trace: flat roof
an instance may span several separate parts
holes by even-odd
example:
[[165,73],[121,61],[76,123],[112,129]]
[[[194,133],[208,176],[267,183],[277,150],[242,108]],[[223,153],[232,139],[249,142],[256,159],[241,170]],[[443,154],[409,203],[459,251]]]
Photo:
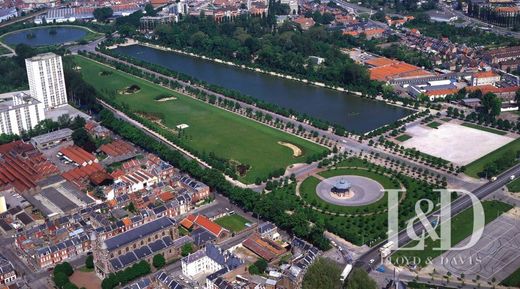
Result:
[[63,129],[62,129],[51,132],[30,138],[32,139],[30,140],[40,144],[54,141],[69,137],[72,135],[73,131],[69,128],[65,128]]
[[76,204],[71,201],[57,190],[52,187],[48,187],[50,188],[46,188],[41,191],[41,195],[48,199],[50,201],[58,207],[63,211],[65,212],[69,211],[78,207]]
[[53,58],[58,57],[58,55],[54,53],[50,52],[45,53],[39,54],[30,58],[26,59],[26,61],[31,62],[33,62],[45,60]]

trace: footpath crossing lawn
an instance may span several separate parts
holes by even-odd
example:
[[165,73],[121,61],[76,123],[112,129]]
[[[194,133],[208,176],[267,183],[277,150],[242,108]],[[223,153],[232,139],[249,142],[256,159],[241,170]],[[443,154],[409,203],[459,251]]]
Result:
[[216,222],[216,223],[229,230],[235,233],[239,232],[246,228],[246,223],[250,222],[249,221],[243,217],[237,214],[232,214],[220,218],[214,221]]
[[[186,124],[190,126],[182,131],[188,146],[200,153],[209,153],[213,152],[216,156],[251,166],[247,173],[239,179],[246,183],[253,183],[257,177],[263,178],[276,169],[285,168],[291,164],[305,162],[307,156],[324,152],[326,148],[237,115],[202,102],[123,72],[105,66],[80,56],[75,56],[74,60],[79,67],[83,78],[90,84],[105,98],[114,98],[117,103],[127,105],[132,111],[155,116],[167,127],[174,129],[181,124]],[[293,157],[293,150],[288,147],[279,144],[279,142],[290,143],[300,148],[304,154],[298,157]],[[139,88],[132,93],[121,93],[130,87],[135,85]],[[158,96],[167,96],[172,99],[165,101],[158,101],[153,98]]]

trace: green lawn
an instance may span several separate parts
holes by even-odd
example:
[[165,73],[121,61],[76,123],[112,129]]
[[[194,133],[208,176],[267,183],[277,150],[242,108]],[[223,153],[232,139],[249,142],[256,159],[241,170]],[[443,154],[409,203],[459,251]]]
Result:
[[[291,164],[305,162],[307,156],[324,152],[325,148],[318,145],[210,105],[123,72],[105,66],[80,56],[76,56],[74,60],[81,68],[82,75],[87,82],[94,86],[101,95],[106,98],[113,97],[117,103],[127,105],[131,110],[159,116],[163,124],[170,128],[174,128],[180,124],[186,124],[190,127],[183,130],[184,138],[186,145],[200,153],[208,153],[212,152],[219,157],[252,166],[240,180],[251,184],[258,177],[263,178],[276,169],[285,168]],[[291,149],[277,143],[284,142],[294,144],[302,150],[303,155],[295,158]],[[139,86],[139,91],[133,94],[122,94],[118,92],[135,84]],[[162,102],[155,101],[154,97],[165,94],[176,97],[176,99]],[[101,71],[108,71],[113,73],[101,75]]]
[[397,141],[402,142],[403,142],[412,138],[413,137],[407,134],[403,134],[397,137],[396,138]]
[[443,124],[435,121],[433,121],[427,124],[427,126],[431,128],[437,129],[440,125],[441,125]]
[[0,55],[8,54],[12,52],[5,47],[0,45]]
[[[468,237],[473,231],[473,208],[469,208],[452,218],[451,223],[451,244],[454,246]],[[425,265],[426,262],[440,256],[444,251],[432,249],[439,247],[441,241],[434,241],[429,238],[425,240],[425,250],[409,251],[398,251],[391,257],[395,260],[402,259],[398,257],[405,257],[409,260],[416,256],[421,261],[421,265]],[[484,209],[485,219],[485,224],[489,223],[505,212],[511,209],[511,205],[497,201],[484,201],[482,204]],[[412,241],[411,245],[415,245],[417,243]]]
[[215,224],[216,223],[229,230],[236,233],[241,231],[246,228],[246,223],[250,222],[245,218],[240,215],[236,214],[230,214],[232,215],[225,216],[215,220]]
[[506,135],[507,133],[508,132],[492,128],[486,127],[471,123],[465,123],[467,122],[460,124],[463,126],[480,130],[496,134],[501,135]]
[[518,269],[505,279],[500,283],[502,285],[512,287],[520,287],[520,268],[518,268]]
[[507,185],[508,190],[511,192],[520,192],[520,178],[517,178],[512,182]]
[[[465,174],[474,178],[478,178],[478,173],[484,170],[485,166],[501,158],[506,155],[520,151],[520,138],[513,141],[484,156],[474,161],[466,166]],[[511,157],[515,157],[513,154]]]

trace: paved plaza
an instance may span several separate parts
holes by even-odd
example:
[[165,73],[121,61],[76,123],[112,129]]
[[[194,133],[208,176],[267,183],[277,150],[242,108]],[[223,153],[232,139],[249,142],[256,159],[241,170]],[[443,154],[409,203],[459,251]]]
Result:
[[[381,184],[369,178],[360,176],[350,175],[344,175],[342,176],[337,176],[325,179],[318,184],[316,188],[316,192],[319,197],[326,202],[337,205],[344,206],[360,206],[372,204],[380,199],[384,196],[384,189]],[[348,198],[338,198],[331,192],[332,188],[341,180],[345,180],[350,183],[351,187],[352,196]]]
[[[518,216],[513,216],[510,214],[504,214],[487,225],[484,229],[482,237],[473,247],[460,251],[449,251],[438,257],[433,260],[433,265],[437,271],[445,273],[450,272],[455,276],[459,276],[463,272],[467,279],[474,279],[478,275],[483,279],[489,281],[494,277],[498,281],[505,279],[517,269],[520,267],[520,220]],[[455,247],[461,247],[469,242],[469,237]]]
[[466,165],[493,151],[514,140],[513,138],[455,124],[449,123],[444,123],[436,129],[420,125],[415,125],[407,128],[406,133],[412,137],[401,144],[407,148],[415,148],[420,151],[433,156],[439,157],[459,165]]

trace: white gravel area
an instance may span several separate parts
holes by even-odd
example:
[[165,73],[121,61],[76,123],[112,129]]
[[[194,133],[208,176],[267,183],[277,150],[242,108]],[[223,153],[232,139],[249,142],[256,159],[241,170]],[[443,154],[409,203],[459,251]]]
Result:
[[436,129],[431,128],[421,125],[417,125],[407,128],[406,133],[412,137],[412,138],[400,144],[407,148],[414,148],[427,154],[445,159],[457,165],[466,165],[514,140],[513,138],[455,124],[451,123],[444,123]]

